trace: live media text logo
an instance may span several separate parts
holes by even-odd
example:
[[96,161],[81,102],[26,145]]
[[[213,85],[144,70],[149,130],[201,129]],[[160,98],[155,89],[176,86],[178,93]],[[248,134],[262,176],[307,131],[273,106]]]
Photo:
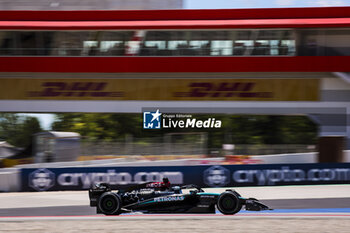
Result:
[[155,111],[143,111],[143,129],[150,129],[173,128],[221,128],[222,124],[222,121],[210,117],[206,119],[198,119],[189,114],[174,113],[170,114],[166,113],[160,113],[159,108]]

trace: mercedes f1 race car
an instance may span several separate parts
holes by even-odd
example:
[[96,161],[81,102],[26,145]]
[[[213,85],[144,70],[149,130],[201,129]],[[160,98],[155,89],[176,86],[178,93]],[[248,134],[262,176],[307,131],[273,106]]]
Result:
[[[97,213],[101,213],[107,215],[118,215],[122,213],[136,212],[151,213],[215,213],[217,208],[220,212],[226,215],[232,215],[240,211],[243,206],[248,210],[254,211],[269,210],[271,209],[254,198],[243,198],[240,194],[233,190],[229,189],[220,194],[216,193],[207,193],[195,185],[186,185],[181,187],[177,186],[171,187],[170,183],[167,178],[163,178],[163,182],[151,182],[137,185],[133,187],[123,190],[112,191],[110,186],[105,183],[96,183],[89,191],[90,207],[97,207]],[[183,193],[186,188],[189,192]]]

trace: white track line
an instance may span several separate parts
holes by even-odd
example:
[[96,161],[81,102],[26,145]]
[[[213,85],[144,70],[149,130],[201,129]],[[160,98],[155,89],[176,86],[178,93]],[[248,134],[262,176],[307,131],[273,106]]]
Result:
[[115,221],[122,220],[129,220],[133,221],[142,220],[156,220],[165,219],[170,220],[209,219],[230,219],[234,220],[245,219],[279,219],[283,218],[294,219],[320,219],[339,218],[343,218],[350,219],[350,213],[284,213],[277,213],[273,214],[272,213],[268,214],[238,214],[233,216],[229,215],[213,214],[204,214],[200,215],[190,214],[185,214],[181,215],[175,214],[167,214],[137,215],[131,215],[109,216],[98,215],[84,216],[37,216],[25,217],[27,216],[19,217],[0,217],[0,222],[30,221],[74,221],[107,220],[111,220]]

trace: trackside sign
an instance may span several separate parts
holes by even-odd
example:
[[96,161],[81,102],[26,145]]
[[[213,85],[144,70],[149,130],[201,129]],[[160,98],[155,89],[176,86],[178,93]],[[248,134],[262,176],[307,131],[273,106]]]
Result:
[[320,164],[281,164],[259,165],[246,165],[182,166],[118,167],[85,167],[69,168],[21,169],[21,173],[22,191],[73,190],[80,190],[89,189],[95,182],[105,182],[117,187],[136,184],[153,181],[161,181],[163,177],[168,177],[171,183],[175,185],[194,184],[204,187],[229,187],[252,186],[296,185],[331,184],[350,184],[350,163]]
[[145,79],[139,78],[109,78],[95,77],[94,79],[84,78],[40,78],[36,77],[20,78],[11,77],[13,78],[1,78],[0,95],[0,100],[147,100],[162,101],[166,100],[171,101],[204,101],[208,100],[213,101],[319,101],[319,79],[279,78],[231,78],[227,79],[219,78],[214,78],[210,79],[206,78],[197,79],[191,78],[149,78]]

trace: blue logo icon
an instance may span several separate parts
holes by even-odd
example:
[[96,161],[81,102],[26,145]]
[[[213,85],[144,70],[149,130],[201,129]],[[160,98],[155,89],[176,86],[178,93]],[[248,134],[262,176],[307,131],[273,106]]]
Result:
[[204,171],[204,183],[209,186],[212,187],[222,187],[226,185],[230,182],[230,174],[229,170],[221,166],[216,165],[209,168]]
[[55,174],[49,170],[45,168],[41,168],[36,170],[29,175],[29,186],[37,190],[38,191],[45,191],[54,186],[55,182]]
[[161,129],[161,114],[163,114],[159,112],[159,110],[158,108],[156,112],[143,112],[143,128],[146,129]]

